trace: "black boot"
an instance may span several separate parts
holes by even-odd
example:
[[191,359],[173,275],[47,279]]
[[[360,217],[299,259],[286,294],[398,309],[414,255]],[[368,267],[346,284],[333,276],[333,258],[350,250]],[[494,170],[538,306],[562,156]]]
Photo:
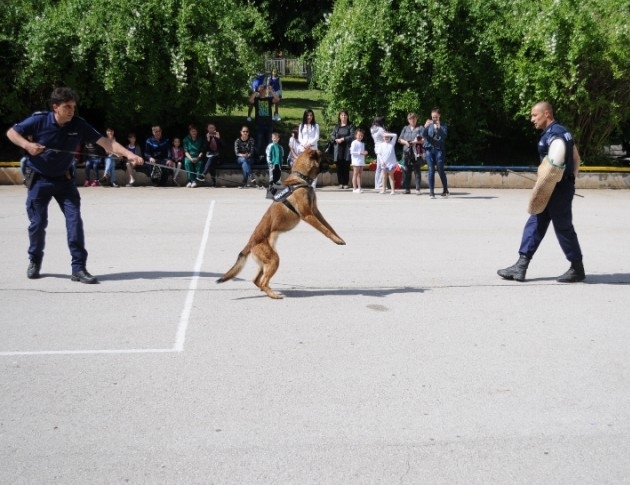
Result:
[[582,282],[585,278],[585,272],[584,267],[582,261],[577,262],[572,262],[569,270],[559,277],[557,279],[558,282],[567,283]]
[[498,270],[497,273],[500,276],[505,279],[514,280],[521,282],[525,280],[525,276],[531,259],[524,255],[520,255],[519,259],[514,265],[507,268]]

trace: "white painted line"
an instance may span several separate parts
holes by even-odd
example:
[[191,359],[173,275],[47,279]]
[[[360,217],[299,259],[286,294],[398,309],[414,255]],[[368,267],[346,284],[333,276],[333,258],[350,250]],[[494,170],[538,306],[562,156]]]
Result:
[[173,350],[179,352],[183,351],[185,342],[187,327],[188,329],[190,315],[199,278],[206,248],[215,204],[215,200],[212,200],[209,209],[205,224],[204,231],[193,273],[193,277],[190,284],[186,299],[185,305],[180,318],[180,322],[177,331],[175,344]]
[[200,274],[209,235],[209,231],[212,220],[215,203],[212,199],[209,209],[208,215],[205,224],[203,236],[193,271],[193,277],[190,283],[185,302],[184,308],[181,313],[174,346],[169,349],[111,349],[89,350],[29,351],[0,351],[0,357],[13,356],[34,356],[57,355],[84,355],[107,354],[132,354],[155,353],[167,353],[182,352],[184,348],[186,333],[189,324],[190,316]]
[[56,355],[82,355],[105,354],[131,354],[154,353],[172,353],[176,351],[173,349],[102,349],[100,350],[70,350],[48,351],[18,351],[0,352],[0,356],[33,356]]

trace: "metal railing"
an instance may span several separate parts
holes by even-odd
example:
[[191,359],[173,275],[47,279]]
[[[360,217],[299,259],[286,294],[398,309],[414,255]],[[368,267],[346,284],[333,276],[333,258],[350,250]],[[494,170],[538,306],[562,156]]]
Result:
[[265,71],[270,73],[273,68],[277,69],[279,75],[283,76],[287,75],[301,77],[307,77],[307,72],[306,63],[298,59],[277,58],[265,59]]

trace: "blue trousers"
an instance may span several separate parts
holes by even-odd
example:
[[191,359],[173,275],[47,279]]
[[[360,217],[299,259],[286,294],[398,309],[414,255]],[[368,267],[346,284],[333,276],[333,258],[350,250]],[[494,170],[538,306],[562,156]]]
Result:
[[577,235],[572,224],[572,203],[575,191],[574,180],[572,176],[568,176],[556,185],[548,204],[542,213],[530,216],[525,225],[519,250],[520,254],[532,258],[543,239],[551,222],[553,223],[554,230],[560,246],[569,262],[582,262],[582,254]]
[[250,158],[241,157],[237,157],[236,161],[241,167],[243,175],[243,186],[247,186],[251,173],[251,168],[253,160]]
[[26,203],[26,208],[30,223],[28,229],[30,243],[28,251],[30,261],[38,263],[42,262],[44,254],[46,231],[48,223],[48,206],[52,199],[56,200],[66,220],[67,241],[71,256],[71,266],[74,273],[85,269],[88,255],[85,246],[83,224],[80,211],[80,196],[73,179],[50,179],[37,175],[28,191]]
[[435,169],[437,163],[437,169],[443,189],[443,192],[448,192],[448,188],[447,179],[444,167],[445,161],[443,151],[435,148],[427,148],[425,154],[426,162],[428,166],[428,182],[430,194],[434,194],[435,176]]

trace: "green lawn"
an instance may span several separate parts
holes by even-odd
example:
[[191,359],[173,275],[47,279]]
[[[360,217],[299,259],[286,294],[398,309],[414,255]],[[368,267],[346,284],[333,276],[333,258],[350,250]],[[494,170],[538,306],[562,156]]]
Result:
[[[323,120],[324,98],[323,94],[320,90],[309,89],[304,78],[292,78],[282,77],[283,97],[279,107],[280,122],[274,122],[275,127],[281,135],[281,143],[287,150],[291,129],[296,127],[301,123],[304,111],[311,108],[314,112],[316,120],[320,125],[322,138],[326,138],[333,127],[327,127]],[[234,139],[238,136],[240,129],[244,124],[253,127],[253,122],[247,122],[247,105],[242,108],[229,114],[219,114],[210,118],[215,121],[227,147],[225,160],[232,160],[229,153]]]

